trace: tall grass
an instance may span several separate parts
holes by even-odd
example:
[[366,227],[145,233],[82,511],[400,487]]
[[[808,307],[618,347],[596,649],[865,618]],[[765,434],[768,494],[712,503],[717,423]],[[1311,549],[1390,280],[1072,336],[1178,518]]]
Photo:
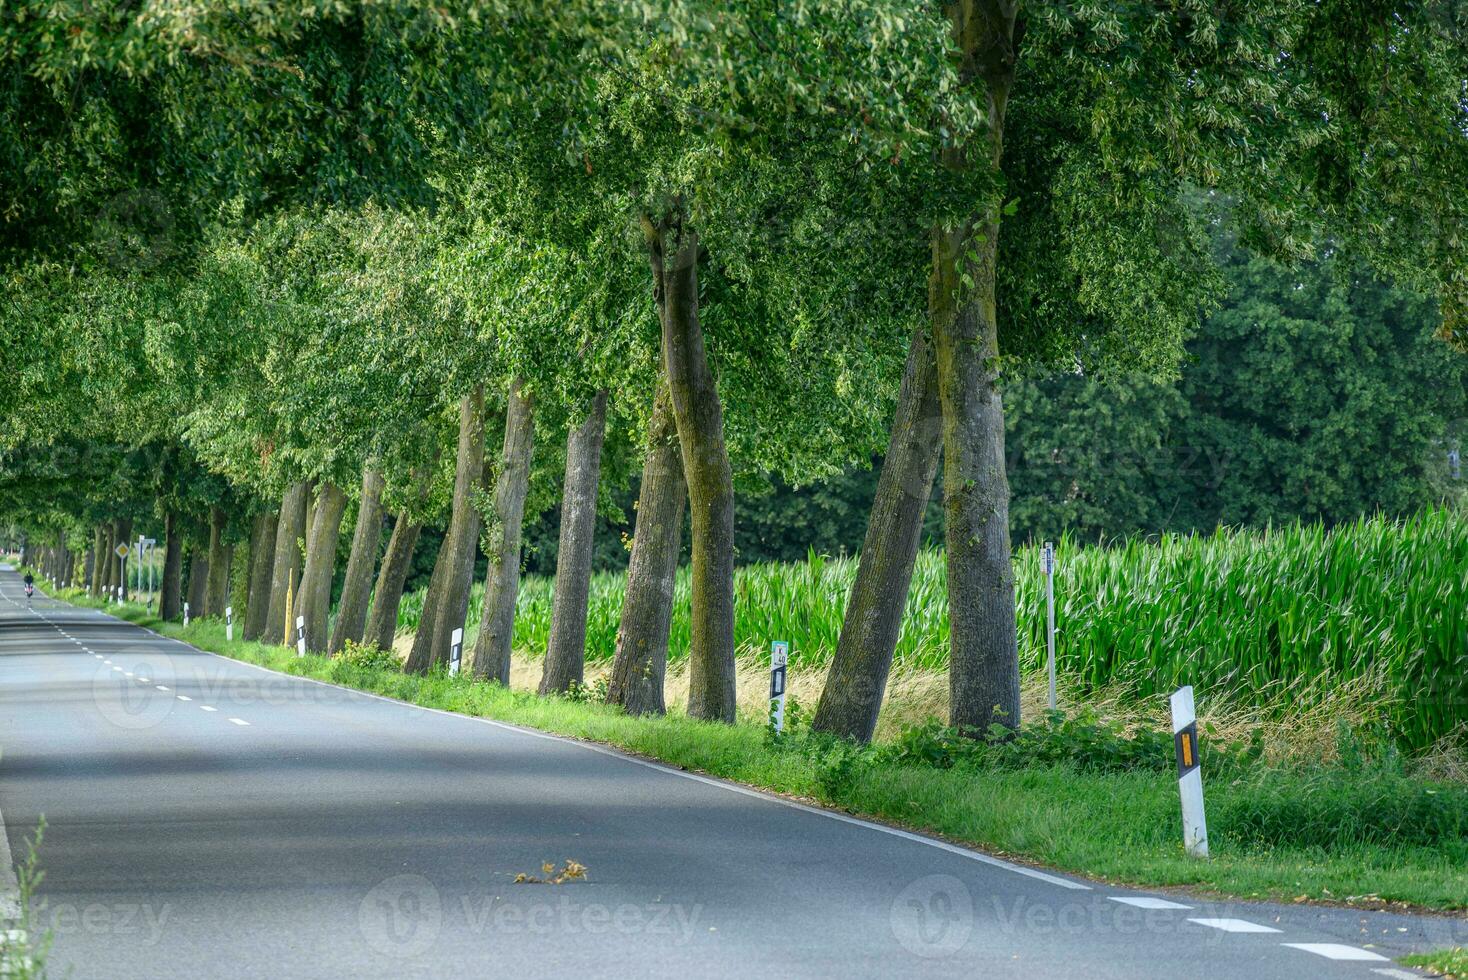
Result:
[[[1381,678],[1384,710],[1404,744],[1421,749],[1468,720],[1468,516],[1453,510],[1432,510],[1407,520],[1365,519],[1328,530],[1307,524],[1254,533],[1230,531],[1100,547],[1062,537],[1057,543],[1057,656],[1061,669],[1088,685],[1119,685],[1149,696],[1188,682],[1209,693],[1231,693],[1263,706],[1326,696],[1332,687],[1366,677]],[[771,639],[790,640],[792,667],[818,670],[835,650],[856,561],[812,555],[805,563],[749,565],[735,573],[736,642],[743,653],[765,651]],[[899,665],[942,670],[947,664],[948,609],[943,555],[928,551],[918,557],[896,656]],[[1020,656],[1026,670],[1044,662],[1044,597],[1038,548],[1021,548],[1015,553]],[[586,656],[592,660],[612,657],[625,577],[608,573],[594,577],[590,603]],[[543,652],[550,624],[552,580],[532,576],[523,583],[516,618],[516,648]],[[689,578],[684,568],[676,583],[671,648],[673,658],[685,657],[689,642]],[[405,596],[399,625],[415,629],[422,605],[422,592]],[[470,606],[470,632],[476,628],[483,588],[477,587]]]

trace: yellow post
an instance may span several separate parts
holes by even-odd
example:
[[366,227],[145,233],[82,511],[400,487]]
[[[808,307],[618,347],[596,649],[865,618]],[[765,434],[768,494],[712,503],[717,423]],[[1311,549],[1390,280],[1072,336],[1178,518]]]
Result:
[[294,569],[288,571],[288,586],[285,604],[285,622],[283,632],[283,645],[290,647],[293,642],[293,589]]

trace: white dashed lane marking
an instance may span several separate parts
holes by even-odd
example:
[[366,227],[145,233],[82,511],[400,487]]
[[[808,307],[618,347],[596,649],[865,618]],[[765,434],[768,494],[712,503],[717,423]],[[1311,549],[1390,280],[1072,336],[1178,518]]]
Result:
[[1143,896],[1109,896],[1110,900],[1142,909],[1155,910],[1188,910],[1194,907],[1158,898]]
[[206,705],[201,705],[201,709],[207,712],[213,712],[217,711],[217,708],[212,706]]
[[232,717],[228,720],[236,725],[241,726],[249,726],[250,723],[241,719]]
[[1226,918],[1189,918],[1188,921],[1201,925],[1227,932],[1236,933],[1278,933],[1282,930],[1240,919]]
[[156,689],[160,691],[167,692],[171,689],[163,685],[156,685]]
[[1387,961],[1387,957],[1367,950],[1342,944],[1330,943],[1282,943],[1286,947],[1306,951],[1332,960],[1343,961]]
[[183,701],[190,701],[193,699],[184,695],[176,695],[177,699]]

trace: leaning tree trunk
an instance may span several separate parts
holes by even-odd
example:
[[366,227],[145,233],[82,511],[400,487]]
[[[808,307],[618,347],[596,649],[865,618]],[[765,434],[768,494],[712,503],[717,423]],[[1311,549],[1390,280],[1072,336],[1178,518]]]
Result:
[[89,583],[89,592],[94,597],[98,597],[102,594],[103,582],[105,572],[107,549],[107,533],[105,525],[99,523],[94,531],[93,562],[89,569],[88,575]]
[[382,531],[382,496],[384,481],[380,472],[370,465],[364,469],[361,494],[349,559],[339,602],[336,622],[331,634],[328,653],[334,655],[342,650],[347,642],[360,643],[363,638],[372,583]]
[[484,464],[484,387],[479,385],[461,400],[454,489],[450,523],[438,555],[414,642],[404,666],[405,671],[422,673],[448,658],[447,643],[453,629],[462,627],[472,584],[473,562],[478,537],[479,518],[471,497],[482,476]]
[[177,619],[181,615],[182,592],[182,544],[178,527],[178,517],[174,512],[170,511],[165,514],[165,528],[164,532],[165,558],[161,578],[160,615],[165,621]]
[[282,498],[272,559],[271,589],[265,627],[260,636],[261,642],[269,644],[281,644],[290,633],[285,622],[287,611],[287,593],[299,589],[299,575],[302,561],[300,543],[305,533],[306,499],[310,485],[305,481],[298,481],[287,490]]
[[392,650],[397,631],[399,609],[404,587],[411,568],[414,551],[423,525],[404,511],[396,519],[373,592],[371,611],[364,635],[366,643],[385,650]]
[[692,527],[692,593],[688,715],[694,718],[733,723],[736,710],[733,581],[734,553],[733,541],[734,503],[731,469],[724,436],[720,402],[715,381],[708,364],[699,316],[698,235],[675,211],[649,234],[651,261],[656,282],[655,293],[661,315],[663,356],[682,450]]
[[[120,594],[123,601],[128,598],[128,585],[126,579],[126,561],[114,554],[113,560],[116,564],[116,583],[122,589]],[[133,521],[129,518],[117,521],[117,540],[119,544],[124,544],[130,541],[132,534]],[[128,557],[134,557],[131,553]]]
[[197,541],[190,546],[190,559],[188,577],[188,601],[191,617],[201,616],[206,608],[207,596],[207,584],[209,563],[207,555],[207,548]]
[[329,639],[328,631],[335,563],[340,537],[340,529],[347,501],[345,493],[331,481],[324,481],[320,486],[313,512],[314,522],[310,527],[306,561],[302,576],[298,617],[304,617],[306,648],[312,651],[326,650]]
[[243,639],[250,641],[258,640],[265,630],[269,611],[272,569],[275,543],[278,529],[278,511],[266,511],[257,515],[254,522],[251,541],[249,581],[243,628]]
[[814,729],[865,742],[874,732],[901,626],[926,508],[931,495],[940,454],[942,426],[934,359],[926,327],[914,331],[887,449],[840,637],[813,722]]
[[215,617],[223,617],[226,604],[229,569],[229,562],[226,557],[224,536],[226,528],[226,515],[222,507],[211,507],[208,556],[209,572],[205,605],[202,614]]
[[649,444],[641,478],[633,541],[617,637],[616,651],[608,692],[608,703],[621,705],[629,715],[664,714],[664,683],[674,590],[686,496],[683,467],[669,393],[665,381],[659,385],[649,426]]
[[503,448],[496,478],[494,502],[494,523],[489,534],[486,577],[480,627],[474,650],[473,669],[476,676],[487,677],[505,685],[509,685],[515,607],[519,588],[523,521],[533,449],[533,406],[530,398],[523,394],[521,379],[512,382],[508,401]]
[[607,391],[598,391],[584,422],[569,434],[550,633],[539,694],[565,692],[584,682],[585,643],[599,478],[605,427]]
[[[996,304],[996,272],[999,226],[997,201],[953,228],[933,228],[930,304],[939,391],[944,417],[944,502],[950,623],[950,716],[952,725],[972,735],[985,735],[994,723],[1013,729],[1019,726],[1019,682],[1013,572],[1008,523],[1008,489],[1004,455],[1004,423],[999,385]],[[971,159],[965,150],[945,150],[944,164],[960,171],[976,165],[999,170],[1006,104],[1015,73],[1015,0],[963,0],[949,7],[961,59],[960,77],[976,87],[987,102],[986,157]]]

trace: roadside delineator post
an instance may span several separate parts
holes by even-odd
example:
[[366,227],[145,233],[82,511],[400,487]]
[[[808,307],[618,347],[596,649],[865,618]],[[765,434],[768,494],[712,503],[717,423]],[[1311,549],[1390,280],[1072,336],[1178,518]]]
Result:
[[298,656],[304,656],[306,652],[306,642],[304,626],[304,615],[296,617],[297,643],[296,642]]
[[462,648],[463,632],[462,628],[457,628],[452,631],[448,670],[449,676],[455,676],[459,673],[462,656]]
[[1171,709],[1177,762],[1185,848],[1190,856],[1208,858],[1206,821],[1199,760],[1197,729],[1193,688],[1185,685],[1171,695]]
[[225,611],[226,617],[226,635],[227,641],[232,641],[233,637],[232,614],[232,606],[227,606]]
[[1047,631],[1048,704],[1050,712],[1057,709],[1055,638],[1054,577],[1056,562],[1053,542],[1044,543],[1042,559],[1044,574],[1046,581]]
[[788,642],[775,640],[772,644],[770,697],[772,704],[772,715],[775,732],[783,731],[786,696],[786,677],[788,658]]
[[186,628],[189,624],[190,618],[190,608],[189,604],[186,600],[183,604],[183,624]]

